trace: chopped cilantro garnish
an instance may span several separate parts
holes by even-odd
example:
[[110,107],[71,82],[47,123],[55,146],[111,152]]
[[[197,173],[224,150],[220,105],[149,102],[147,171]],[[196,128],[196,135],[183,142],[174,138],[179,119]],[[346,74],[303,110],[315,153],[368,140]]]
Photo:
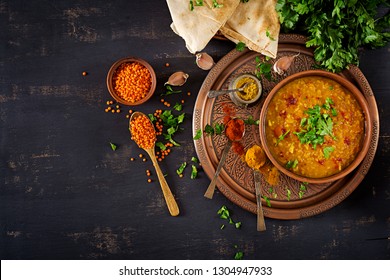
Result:
[[330,153],[334,151],[335,149],[334,147],[330,146],[328,147],[323,148],[323,153],[325,158],[328,159],[329,159],[330,155]]
[[262,197],[266,202],[268,207],[271,207],[271,203],[269,198],[267,196],[263,195]]
[[275,144],[276,147],[280,142],[281,141],[289,134],[290,130],[287,131],[283,134],[279,136]]
[[166,85],[166,92],[159,95],[162,96],[171,95],[173,94],[180,93],[183,91],[179,90],[173,90],[173,89],[170,85]]
[[297,167],[298,163],[299,163],[297,159],[293,160],[291,160],[287,162],[285,166],[286,166],[287,169],[293,168]]
[[163,151],[167,149],[167,147],[161,142],[156,142],[155,146],[156,145],[159,149],[160,148],[161,151]]
[[272,64],[264,62],[257,56],[256,56],[255,60],[256,64],[256,68],[255,72],[256,76],[260,79],[262,75],[268,80],[271,81],[272,79],[271,72]]

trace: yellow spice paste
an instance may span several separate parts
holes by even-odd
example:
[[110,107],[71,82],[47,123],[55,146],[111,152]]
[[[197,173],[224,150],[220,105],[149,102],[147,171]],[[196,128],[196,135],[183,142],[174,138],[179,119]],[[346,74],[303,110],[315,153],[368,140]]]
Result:
[[236,94],[237,92],[238,97],[245,101],[249,101],[253,99],[257,96],[259,90],[258,86],[256,82],[253,78],[248,77],[244,77],[240,79],[239,79],[236,84],[236,88],[241,88],[244,84],[248,83],[248,84],[242,92],[237,91]]

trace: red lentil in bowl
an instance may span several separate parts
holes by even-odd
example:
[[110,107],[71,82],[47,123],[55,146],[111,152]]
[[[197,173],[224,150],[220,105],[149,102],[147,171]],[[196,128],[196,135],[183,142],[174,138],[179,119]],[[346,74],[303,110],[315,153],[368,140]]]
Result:
[[128,57],[116,61],[111,67],[107,76],[107,88],[112,97],[118,102],[127,105],[140,105],[150,99],[154,92],[156,87],[156,76],[154,71],[150,64],[141,59],[133,57]]
[[371,138],[372,126],[368,107],[364,97],[356,87],[343,77],[329,72],[318,70],[311,70],[295,74],[281,81],[269,94],[264,103],[260,116],[260,137],[267,155],[276,167],[288,176],[301,181],[313,183],[323,183],[336,180],[345,176],[358,166],[365,156],[368,150]]

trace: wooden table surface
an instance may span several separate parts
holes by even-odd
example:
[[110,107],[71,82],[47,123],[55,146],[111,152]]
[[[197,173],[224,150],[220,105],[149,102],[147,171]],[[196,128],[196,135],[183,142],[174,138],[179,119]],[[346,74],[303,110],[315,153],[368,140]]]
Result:
[[[181,163],[196,155],[192,137],[192,114],[197,94],[208,72],[200,69],[194,63],[194,56],[187,51],[183,40],[170,30],[171,18],[165,1],[75,1],[39,1],[1,0],[0,5],[0,253],[1,259],[232,259],[237,251],[242,251],[245,259],[390,259],[390,240],[366,241],[370,238],[390,236],[390,180],[389,176],[390,132],[389,113],[386,108],[390,102],[390,46],[375,50],[362,50],[360,67],[370,83],[377,101],[380,117],[380,139],[375,159],[367,176],[354,192],[337,206],[314,217],[290,221],[266,219],[267,231],[262,233],[256,232],[256,216],[235,205],[218,192],[211,201],[202,196],[211,180],[202,172],[192,181],[188,166],[184,178],[179,178],[175,172]],[[152,174],[153,183],[147,183],[146,169],[154,170],[150,160],[143,162],[138,157],[141,151],[130,139],[125,112],[131,109],[151,113],[158,109],[167,109],[160,101],[163,85],[169,75],[178,70],[185,70],[191,76],[182,89],[184,93],[167,97],[171,104],[184,99],[183,111],[187,114],[182,130],[175,139],[181,144],[161,163],[161,167],[182,211],[178,217],[169,216],[155,173]],[[127,56],[140,57],[148,61],[155,69],[158,81],[156,93],[148,103],[137,107],[123,106],[120,114],[105,113],[106,101],[111,99],[107,90],[105,79],[111,64],[118,59]],[[205,49],[217,61],[235,47],[230,41],[212,40]],[[242,222],[242,227],[237,229],[218,217],[217,211],[224,204],[231,210],[233,220]],[[112,151],[109,142],[117,144],[118,150]]]

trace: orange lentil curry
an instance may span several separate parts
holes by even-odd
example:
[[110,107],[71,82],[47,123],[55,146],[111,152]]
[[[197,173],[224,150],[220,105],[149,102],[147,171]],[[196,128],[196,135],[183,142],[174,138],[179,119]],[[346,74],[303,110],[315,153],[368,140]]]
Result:
[[130,63],[124,63],[118,67],[114,74],[113,79],[113,85],[114,89],[119,96],[123,99],[129,102],[134,103],[144,98],[149,92],[151,87],[152,81],[152,77],[150,71],[144,66],[137,62],[132,62]]
[[296,79],[279,90],[270,102],[266,117],[266,138],[271,151],[276,160],[294,173],[310,178],[322,178],[330,176],[339,172],[348,166],[355,158],[361,147],[364,134],[364,115],[358,103],[352,94],[335,81],[325,78],[312,76]]
[[153,148],[154,145],[156,141],[156,132],[153,125],[148,117],[144,115],[140,115],[131,120],[130,126],[131,130],[131,139],[135,141],[140,148],[147,149]]

